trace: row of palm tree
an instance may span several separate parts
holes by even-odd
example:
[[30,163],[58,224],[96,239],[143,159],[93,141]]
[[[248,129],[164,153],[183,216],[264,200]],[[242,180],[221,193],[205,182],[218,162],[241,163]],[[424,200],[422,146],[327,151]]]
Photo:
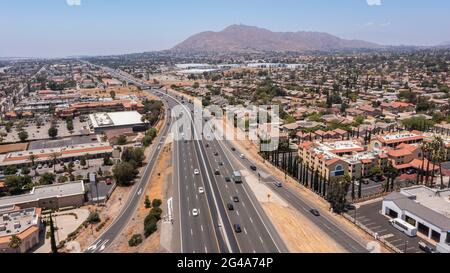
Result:
[[[433,187],[435,186],[435,178],[436,172],[435,168],[438,166],[440,178],[440,188],[443,189],[445,188],[442,171],[442,163],[446,161],[446,149],[445,144],[443,140],[440,136],[435,136],[432,141],[423,143],[421,147],[422,151],[422,162],[421,169],[417,176],[417,184],[425,184],[426,186]],[[450,182],[448,186],[450,189]]]

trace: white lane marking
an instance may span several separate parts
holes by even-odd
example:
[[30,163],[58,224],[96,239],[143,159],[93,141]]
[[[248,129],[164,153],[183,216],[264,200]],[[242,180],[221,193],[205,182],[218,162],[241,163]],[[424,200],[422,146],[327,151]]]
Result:
[[198,195],[196,193],[196,200],[198,200]]
[[201,227],[201,231],[204,232],[204,229],[202,224]]
[[244,202],[243,201],[242,204],[245,208],[246,206]]
[[193,230],[192,229],[190,230],[191,236],[193,236]]
[[208,250],[206,246],[205,247],[205,253],[208,253]]
[[240,216],[239,213],[239,211],[236,211],[236,213],[239,217]]
[[106,247],[106,245],[109,241],[110,240],[106,240],[101,246],[99,250],[99,251],[103,251]]
[[253,220],[250,216],[249,220],[250,218],[251,223],[253,223]]
[[248,234],[246,228],[244,226],[244,233],[247,235]]
[[262,238],[261,237],[260,235],[259,238],[262,244],[263,243],[264,243]]

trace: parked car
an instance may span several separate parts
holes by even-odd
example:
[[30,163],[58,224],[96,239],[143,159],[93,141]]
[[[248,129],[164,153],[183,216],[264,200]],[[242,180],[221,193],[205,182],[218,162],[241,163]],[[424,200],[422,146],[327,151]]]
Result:
[[425,243],[421,241],[417,244],[419,244],[419,248],[423,251],[427,253],[434,253],[436,252],[433,248],[429,246]]
[[112,181],[113,182],[111,178],[107,178],[105,182],[106,182],[106,185],[112,185]]
[[320,216],[320,212],[319,211],[315,209],[311,209],[310,212],[315,216],[319,217]]

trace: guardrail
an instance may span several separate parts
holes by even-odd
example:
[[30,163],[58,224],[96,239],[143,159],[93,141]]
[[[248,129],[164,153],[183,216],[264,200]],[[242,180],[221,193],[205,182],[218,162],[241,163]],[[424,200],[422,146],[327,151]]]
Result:
[[376,240],[380,242],[393,251],[397,253],[404,253],[404,252],[393,245],[383,238],[381,238],[375,233],[363,224],[360,222],[356,220],[351,216],[345,213],[341,215],[345,218],[345,219],[349,221],[371,236]]

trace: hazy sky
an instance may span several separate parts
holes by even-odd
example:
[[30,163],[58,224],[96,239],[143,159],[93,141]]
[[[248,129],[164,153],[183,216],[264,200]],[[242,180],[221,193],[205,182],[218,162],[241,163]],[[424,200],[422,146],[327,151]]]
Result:
[[450,40],[450,1],[440,0],[0,0],[0,57],[60,57],[74,55],[105,55],[168,49],[195,33],[208,30],[219,31],[229,25],[239,23],[267,28],[274,31],[317,31],[326,32],[345,38],[355,38],[383,44],[434,45]]

